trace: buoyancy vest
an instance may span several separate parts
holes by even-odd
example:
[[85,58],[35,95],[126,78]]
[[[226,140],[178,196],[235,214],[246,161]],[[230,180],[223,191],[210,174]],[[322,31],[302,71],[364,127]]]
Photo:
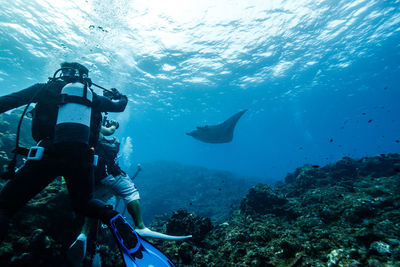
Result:
[[91,120],[93,98],[93,94],[84,84],[77,82],[73,83],[69,83],[64,86],[61,92],[61,100],[59,104],[57,119],[55,126],[54,139],[54,143],[74,142],[77,143],[89,144]]
[[95,170],[95,176],[97,182],[110,174],[116,176],[122,173],[122,171],[116,161],[116,159],[120,149],[120,143],[116,141],[104,138],[100,140],[95,148],[95,152],[99,157],[98,164]]
[[41,85],[42,87],[41,91],[38,96],[38,101],[35,107],[32,111],[32,136],[35,141],[38,142],[45,139],[54,139],[54,128],[56,123],[58,110],[58,104],[61,90],[67,83],[60,81],[53,81]]

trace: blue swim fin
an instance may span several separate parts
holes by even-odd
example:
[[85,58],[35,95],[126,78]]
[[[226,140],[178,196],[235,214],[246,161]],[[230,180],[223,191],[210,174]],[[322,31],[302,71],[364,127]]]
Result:
[[166,256],[159,250],[146,240],[139,236],[136,232],[119,213],[110,220],[110,229],[113,235],[117,242],[123,257],[126,267],[142,267],[146,266],[169,267],[173,267],[175,266],[170,259]]

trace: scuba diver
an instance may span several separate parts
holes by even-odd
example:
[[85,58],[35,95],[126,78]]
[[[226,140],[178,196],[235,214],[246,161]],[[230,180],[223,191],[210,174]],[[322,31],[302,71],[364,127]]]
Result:
[[[172,240],[180,240],[192,237],[191,235],[187,236],[172,236],[153,231],[146,227],[142,218],[140,203],[140,196],[138,190],[133,181],[142,169],[139,164],[136,171],[132,178],[124,171],[120,167],[118,163],[118,155],[120,148],[120,143],[116,137],[108,139],[104,137],[114,134],[119,127],[119,123],[114,120],[105,120],[100,132],[100,139],[96,147],[96,152],[98,156],[98,163],[94,170],[95,176],[95,189],[94,193],[95,197],[105,202],[114,195],[124,200],[128,211],[132,217],[135,225],[135,231],[142,237],[148,237]],[[68,253],[68,257],[71,263],[75,266],[81,266],[86,255],[87,239],[91,226],[95,224],[95,220],[86,217],[80,234],[70,247]]]
[[[21,117],[17,132],[15,155],[2,177],[10,179],[0,191],[0,244],[4,239],[8,230],[10,218],[30,200],[41,191],[58,176],[63,176],[66,182],[72,206],[76,213],[99,219],[108,226],[115,239],[127,265],[142,263],[146,261],[157,266],[173,266],[172,262],[164,255],[145,241],[140,239],[133,229],[120,214],[101,201],[93,198],[93,167],[96,163],[97,158],[94,149],[99,138],[102,118],[101,112],[123,112],[128,102],[128,98],[115,89],[111,91],[112,99],[98,95],[91,89],[92,85],[105,89],[93,83],[88,76],[89,70],[84,66],[78,63],[64,62],[47,83],[39,83],[20,91],[0,97],[0,114],[23,105],[27,105]],[[31,103],[37,103],[32,113],[32,138],[39,143],[28,150],[18,146],[20,125],[28,108]],[[17,153],[27,157],[25,164],[15,172],[15,168]],[[159,257],[154,258],[151,253],[155,253]]]

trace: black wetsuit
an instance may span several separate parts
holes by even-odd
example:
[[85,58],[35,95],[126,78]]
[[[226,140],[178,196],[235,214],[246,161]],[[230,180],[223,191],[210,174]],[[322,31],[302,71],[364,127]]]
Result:
[[98,143],[95,149],[96,153],[98,156],[98,163],[94,171],[95,180],[97,183],[109,175],[111,175],[115,177],[119,175],[124,173],[119,166],[115,161],[120,148],[120,144],[118,141],[111,139],[107,139],[103,137]]
[[32,130],[32,136],[37,141],[43,140],[40,145],[45,147],[44,157],[40,160],[28,160],[25,164],[16,174],[14,178],[5,185],[0,193],[0,242],[4,238],[9,218],[58,176],[64,176],[74,210],[78,213],[91,217],[98,218],[107,223],[109,219],[117,213],[106,207],[104,203],[92,197],[94,183],[93,174],[93,154],[90,148],[96,145],[101,125],[101,112],[123,112],[127,103],[127,99],[124,95],[119,101],[112,101],[105,97],[93,94],[93,100],[91,120],[91,135],[89,144],[75,143],[53,144],[54,128],[56,122],[60,93],[66,82],[62,81],[57,81],[44,84],[36,84],[28,88],[12,94],[0,97],[0,113],[4,112],[31,102],[37,103],[33,113]]

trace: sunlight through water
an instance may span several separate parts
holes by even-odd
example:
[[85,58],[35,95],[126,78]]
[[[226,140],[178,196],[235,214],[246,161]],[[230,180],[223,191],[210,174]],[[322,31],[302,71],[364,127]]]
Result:
[[[73,0],[69,1],[37,0],[28,1],[17,0],[7,2],[0,11],[0,90],[1,95],[44,81],[56,71],[61,61],[79,61],[89,67],[93,81],[106,87],[116,87],[129,96],[130,103],[126,112],[115,116],[124,126],[119,134],[126,140],[135,140],[134,155],[145,160],[168,159],[263,176],[282,176],[289,170],[303,163],[317,161],[322,164],[346,155],[357,156],[384,151],[395,151],[399,148],[383,141],[369,143],[370,137],[362,138],[370,125],[356,126],[356,118],[362,109],[375,110],[372,95],[392,111],[381,124],[374,136],[383,136],[382,132],[390,131],[391,139],[400,126],[388,123],[394,119],[393,95],[383,95],[376,93],[377,88],[395,88],[399,83],[393,78],[398,75],[400,16],[400,1],[358,0],[354,1],[256,0],[243,1],[233,0],[173,0],[169,1],[143,0]],[[250,109],[237,129],[238,140],[230,145],[217,147],[197,143],[183,134],[198,125],[219,123],[236,112],[246,108]],[[334,148],[325,142],[332,135],[344,140],[342,146]],[[347,116],[352,123],[347,132],[338,130]],[[360,138],[355,141],[350,129],[355,130]],[[310,150],[297,150],[308,146]],[[388,94],[397,94],[389,90]]]

